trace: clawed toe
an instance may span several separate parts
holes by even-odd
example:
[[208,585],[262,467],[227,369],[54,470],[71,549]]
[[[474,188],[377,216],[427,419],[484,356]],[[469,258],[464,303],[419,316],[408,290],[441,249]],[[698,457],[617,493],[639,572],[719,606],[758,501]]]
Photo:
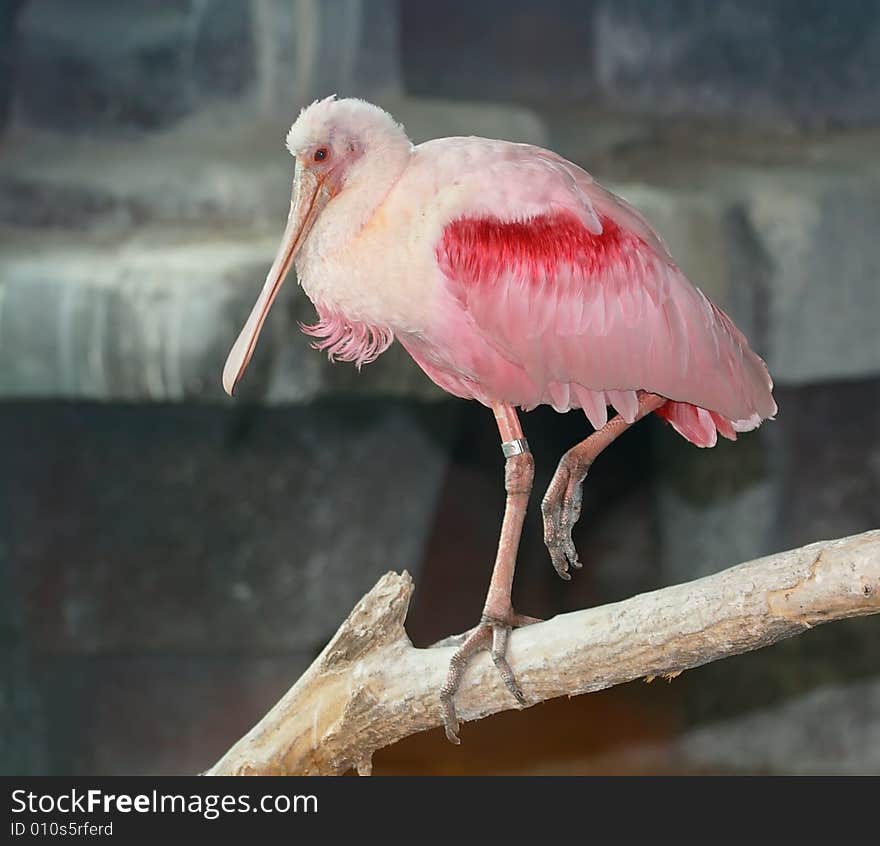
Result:
[[525,706],[526,702],[522,691],[518,684],[511,668],[506,658],[507,643],[511,629],[503,625],[489,624],[493,626],[493,639],[490,654],[494,664],[507,688],[521,706]]
[[478,652],[488,648],[493,662],[508,690],[520,705],[524,707],[527,702],[506,657],[507,645],[512,628],[539,622],[537,618],[511,613],[502,620],[484,618],[459,647],[451,659],[446,682],[440,691],[440,699],[445,731],[448,740],[455,745],[460,744],[459,725],[454,703],[454,695],[469,663]]
[[582,568],[572,537],[572,530],[580,515],[582,496],[581,482],[569,480],[565,485],[552,485],[542,504],[542,513],[544,521],[544,539],[554,567],[559,576],[565,580],[571,580],[570,568]]

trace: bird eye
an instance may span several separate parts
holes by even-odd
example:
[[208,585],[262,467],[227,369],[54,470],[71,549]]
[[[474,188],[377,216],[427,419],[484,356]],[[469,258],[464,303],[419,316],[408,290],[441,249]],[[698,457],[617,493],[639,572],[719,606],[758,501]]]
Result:
[[323,162],[328,158],[329,152],[327,148],[323,147],[316,150],[313,155],[313,160],[316,162]]

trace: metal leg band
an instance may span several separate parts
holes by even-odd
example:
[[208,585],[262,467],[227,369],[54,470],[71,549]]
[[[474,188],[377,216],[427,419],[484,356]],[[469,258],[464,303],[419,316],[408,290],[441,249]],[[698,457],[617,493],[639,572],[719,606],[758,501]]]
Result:
[[503,442],[501,446],[505,458],[509,458],[524,453],[530,452],[529,446],[527,440],[524,438],[520,438],[514,440]]

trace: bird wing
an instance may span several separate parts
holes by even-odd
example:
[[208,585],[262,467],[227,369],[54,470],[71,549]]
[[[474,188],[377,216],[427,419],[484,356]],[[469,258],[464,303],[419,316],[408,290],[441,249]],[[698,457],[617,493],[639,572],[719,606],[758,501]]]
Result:
[[434,251],[449,291],[470,324],[509,361],[521,367],[556,407],[582,406],[589,415],[590,391],[629,397],[618,410],[632,415],[632,391],[645,390],[722,415],[734,430],[748,430],[776,412],[768,370],[730,319],[685,277],[650,224],[624,200],[602,187],[585,171],[549,151],[521,144],[484,150],[489,164],[458,172],[451,190],[454,195]]

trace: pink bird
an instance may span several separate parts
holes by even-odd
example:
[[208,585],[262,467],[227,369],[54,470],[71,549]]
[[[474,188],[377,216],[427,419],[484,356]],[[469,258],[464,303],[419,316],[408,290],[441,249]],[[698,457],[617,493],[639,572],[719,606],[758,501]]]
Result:
[[[581,408],[595,432],[563,455],[542,503],[544,537],[555,571],[566,580],[581,565],[570,534],[581,510],[583,478],[599,453],[638,420],[654,412],[694,445],[710,448],[720,435],[731,440],[776,414],[769,371],[728,317],[682,274],[652,226],[632,207],[596,182],[588,173],[553,152],[533,146],[475,137],[443,138],[415,146],[389,114],[368,102],[330,97],[304,108],[286,138],[295,166],[291,207],[281,246],[256,303],[225,364],[222,383],[230,395],[247,366],[266,316],[291,265],[316,309],[317,323],[302,328],[330,358],[363,365],[373,361],[397,339],[429,378],[448,393],[481,402],[495,413],[505,458],[506,505],[496,559],[480,623],[455,652],[440,696],[447,736],[457,744],[459,727],[453,698],[470,658],[487,648],[508,689],[521,705],[526,701],[505,656],[510,629],[538,621],[514,612],[511,591],[517,552],[535,467],[516,412],[545,404],[560,412]],[[618,413],[608,420],[608,405]]]

